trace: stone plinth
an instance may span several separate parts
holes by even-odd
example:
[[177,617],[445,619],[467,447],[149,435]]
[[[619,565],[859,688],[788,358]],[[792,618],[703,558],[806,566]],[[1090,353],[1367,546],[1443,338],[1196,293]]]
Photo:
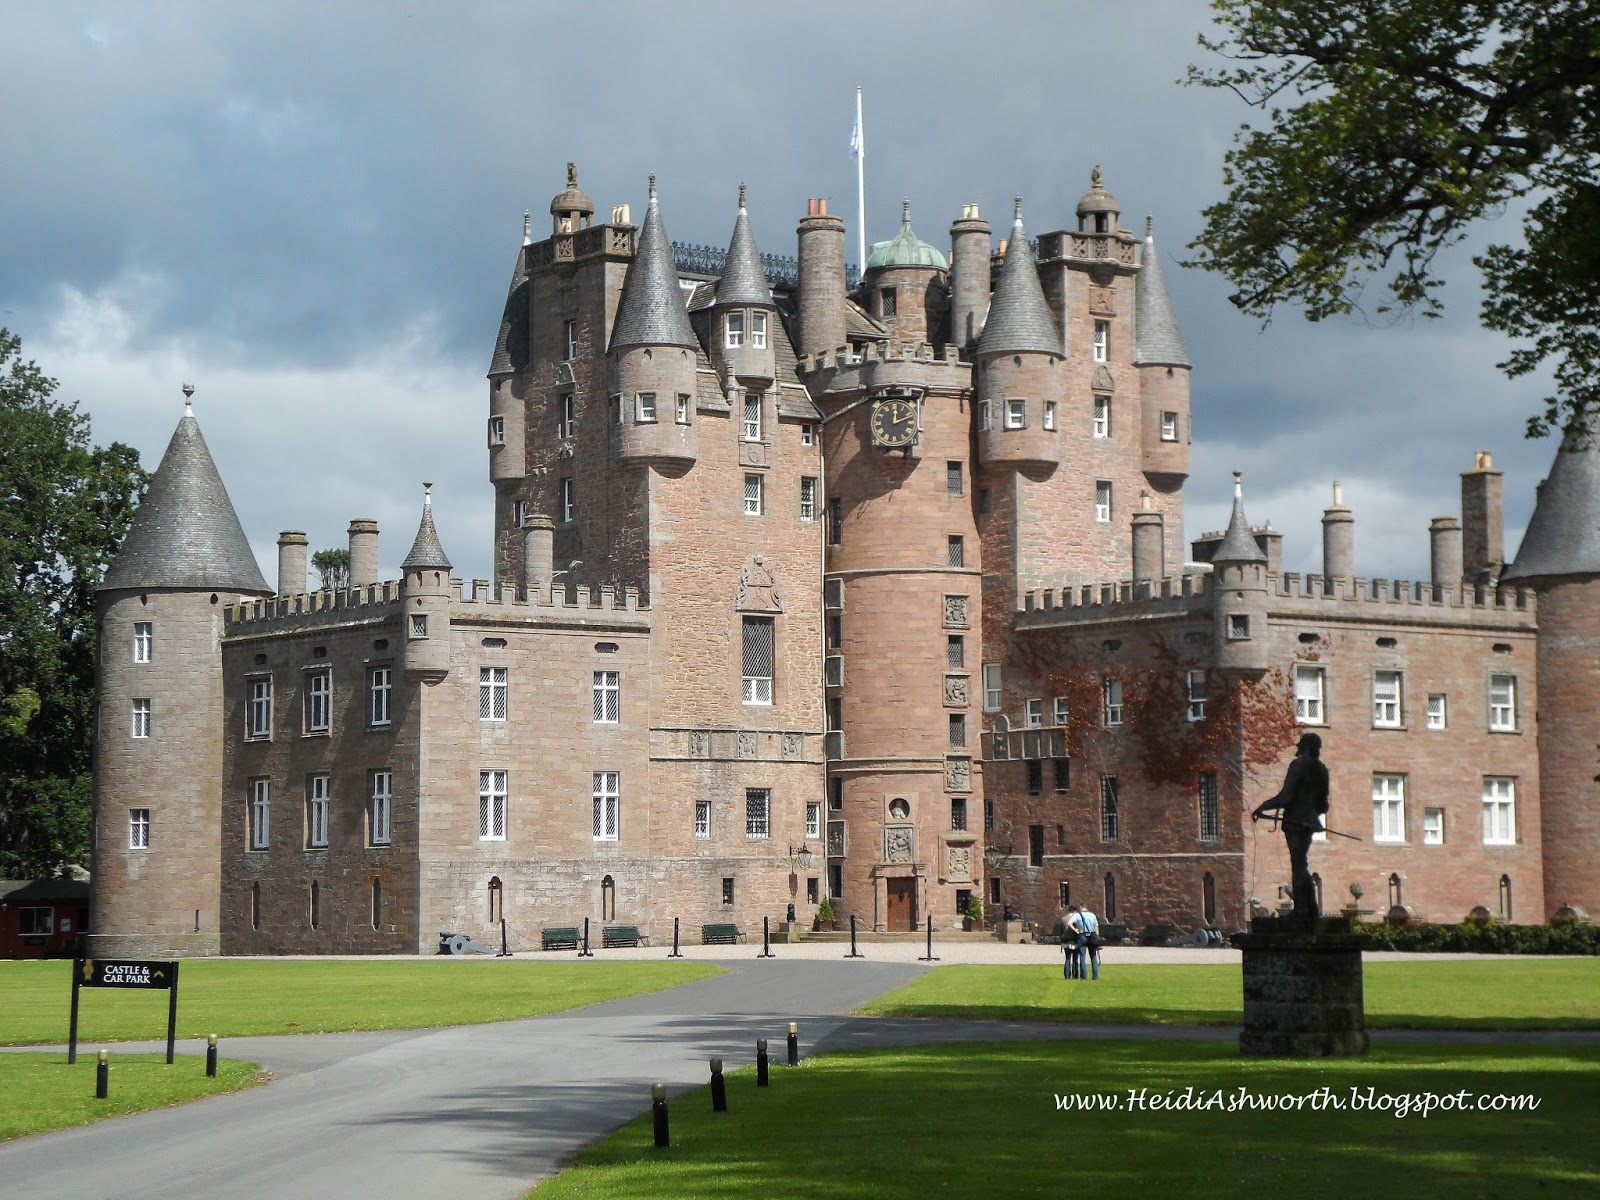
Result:
[[1321,1057],[1362,1055],[1369,1049],[1364,1020],[1362,951],[1372,943],[1345,917],[1306,919],[1259,917],[1252,920],[1250,933],[1235,937],[1234,942],[1243,952],[1244,1019],[1240,1037],[1241,1054],[1258,1056]]

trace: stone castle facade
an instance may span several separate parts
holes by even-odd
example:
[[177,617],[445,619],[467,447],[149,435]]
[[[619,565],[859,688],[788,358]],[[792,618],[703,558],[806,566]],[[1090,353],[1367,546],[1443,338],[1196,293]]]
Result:
[[948,255],[903,225],[852,278],[841,220],[810,200],[789,262],[759,254],[742,190],[726,255],[692,254],[668,242],[653,180],[641,223],[622,205],[602,224],[571,168],[542,240],[526,221],[489,373],[488,462],[495,497],[494,580],[456,580],[426,500],[400,580],[380,580],[376,523],[351,521],[349,587],[308,591],[305,534],[281,535],[276,588],[262,578],[193,416],[185,414],[102,591],[92,944],[103,953],[432,952],[442,930],[534,946],[544,926],[626,924],[695,941],[702,922],[812,921],[822,899],[880,931],[957,925],[976,901],[1047,929],[1071,901],[1128,924],[1240,927],[1252,904],[1276,907],[1287,872],[1280,842],[1245,815],[1277,786],[1298,724],[1324,733],[1340,833],[1312,851],[1325,905],[1455,920],[1476,909],[1517,921],[1600,904],[1600,820],[1592,750],[1600,738],[1600,450],[1571,442],[1559,455],[1515,564],[1504,563],[1499,478],[1486,455],[1463,478],[1463,515],[1435,520],[1428,582],[1357,578],[1351,512],[1336,498],[1324,517],[1324,572],[1304,578],[1281,570],[1281,537],[1247,521],[1238,484],[1230,528],[1184,545],[1182,489],[1188,473],[1190,364],[1151,232],[1131,234],[1097,173],[1066,228],[1029,238],[1020,200],[1001,245],[975,205],[951,223]]

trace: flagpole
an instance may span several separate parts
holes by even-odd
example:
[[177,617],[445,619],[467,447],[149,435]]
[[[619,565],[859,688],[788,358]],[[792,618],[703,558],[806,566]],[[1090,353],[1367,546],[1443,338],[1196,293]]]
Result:
[[856,98],[857,102],[856,125],[858,133],[858,147],[856,156],[858,173],[858,270],[864,276],[867,257],[866,250],[864,173],[865,145],[864,126],[862,118],[862,89],[858,85]]

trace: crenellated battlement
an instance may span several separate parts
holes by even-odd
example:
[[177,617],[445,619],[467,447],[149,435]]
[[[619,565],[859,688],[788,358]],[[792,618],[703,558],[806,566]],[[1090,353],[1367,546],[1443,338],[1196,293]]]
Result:
[[971,387],[971,363],[960,358],[958,349],[951,345],[936,348],[927,342],[909,345],[892,340],[883,344],[867,343],[857,355],[848,347],[840,347],[832,351],[802,356],[797,361],[797,373],[813,391],[845,392],[891,386],[925,387],[946,391]]
[[1079,621],[1145,618],[1203,612],[1209,601],[1212,577],[1203,573],[1190,573],[1137,583],[1127,580],[1032,590],[1022,594],[1017,612],[1020,627],[1054,624],[1062,620]]
[[1427,618],[1426,614],[1489,614],[1502,623],[1508,619],[1532,629],[1536,624],[1536,597],[1531,588],[1480,585],[1464,580],[1455,585],[1396,579],[1356,577],[1325,578],[1321,575],[1286,572],[1279,576],[1269,576],[1269,604],[1275,613],[1284,607],[1280,601],[1292,601],[1292,611],[1324,611],[1337,604],[1352,612],[1376,615],[1376,611],[1405,612],[1405,619]]

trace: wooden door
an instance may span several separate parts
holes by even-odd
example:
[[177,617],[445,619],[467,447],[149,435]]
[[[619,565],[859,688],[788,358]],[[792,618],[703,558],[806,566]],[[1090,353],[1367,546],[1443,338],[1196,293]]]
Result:
[[889,931],[915,931],[917,927],[916,898],[916,882],[914,878],[891,878],[886,881],[887,897],[886,926]]

